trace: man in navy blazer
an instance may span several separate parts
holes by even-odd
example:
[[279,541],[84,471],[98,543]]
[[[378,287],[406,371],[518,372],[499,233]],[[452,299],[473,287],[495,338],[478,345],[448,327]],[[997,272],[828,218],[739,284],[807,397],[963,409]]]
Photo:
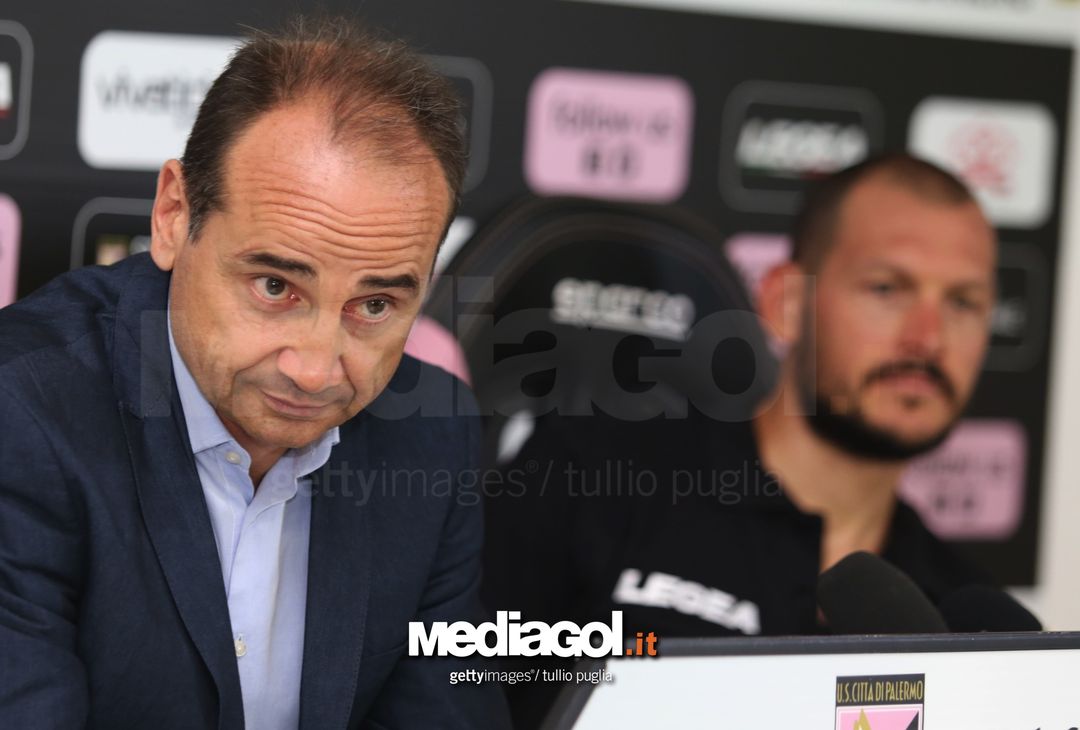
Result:
[[206,96],[183,157],[162,167],[152,218],[152,250],[112,266],[73,271],[0,313],[0,728],[371,728],[503,727],[507,715],[497,686],[449,682],[449,673],[469,666],[466,659],[407,657],[408,622],[483,620],[477,599],[481,518],[473,476],[480,439],[472,395],[451,375],[401,354],[429,280],[436,249],[456,208],[464,167],[463,145],[449,86],[400,45],[339,24],[296,23],[282,35],[258,34],[240,49]]

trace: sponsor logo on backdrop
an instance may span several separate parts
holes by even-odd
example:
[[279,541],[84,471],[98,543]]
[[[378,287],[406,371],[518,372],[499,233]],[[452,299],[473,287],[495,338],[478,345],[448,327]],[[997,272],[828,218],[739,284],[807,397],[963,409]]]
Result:
[[21,218],[18,207],[10,197],[0,194],[0,308],[15,301],[17,293],[18,267],[20,244]]
[[739,273],[747,291],[755,301],[759,294],[761,282],[766,274],[774,267],[790,259],[792,243],[789,236],[781,234],[741,233],[728,238],[724,245],[725,255]]
[[433,271],[433,276],[438,276],[443,273],[464,246],[471,238],[476,228],[476,223],[473,218],[457,215],[451,223],[442,243],[439,247]]
[[881,149],[883,136],[882,113],[877,99],[862,89],[755,81],[739,84],[726,102],[723,118],[720,169],[720,192],[731,207],[741,210],[786,214],[796,212],[807,183],[858,162]]
[[936,97],[931,97],[921,102],[914,111],[909,128],[909,147],[914,153],[940,164],[965,180],[971,187],[990,219],[997,225],[1034,228],[1044,224],[1052,211],[1054,166],[1056,151],[1056,122],[1048,109],[1036,103]]
[[1050,289],[1052,282],[1046,256],[1039,247],[1033,244],[1010,244],[1000,244],[998,266],[998,296],[991,322],[991,340],[984,367],[986,371],[1025,372],[1035,367],[1043,356],[1049,331]]
[[150,216],[154,200],[123,198],[102,197],[90,200],[78,211],[73,222],[70,268],[74,269],[86,265],[109,265],[129,256],[149,249],[151,225]]
[[902,476],[900,493],[936,535],[947,539],[1000,541],[1009,538],[1019,526],[1023,512],[1027,459],[1027,437],[1023,424],[1014,420],[979,419],[961,421],[942,446],[912,463]]
[[82,57],[79,101],[78,146],[83,159],[91,166],[106,169],[157,170],[166,159],[180,156],[199,105],[213,81],[224,67],[237,42],[235,38],[172,34],[105,31],[94,37],[87,46]]
[[0,160],[10,159],[21,151],[28,136],[33,47],[31,37],[20,23],[0,19]]
[[14,86],[11,63],[0,62],[0,119],[6,119],[10,117],[14,107]]
[[493,84],[490,72],[484,64],[475,58],[431,55],[426,57],[436,69],[450,79],[462,101],[462,122],[468,147],[468,160],[463,189],[467,191],[476,187],[485,175],[488,165],[493,105]]
[[687,83],[676,77],[554,68],[540,74],[530,89],[526,132],[525,175],[529,186],[537,193],[549,195],[565,194],[649,202],[671,202],[684,192],[689,174],[694,99]]
[[685,341],[694,322],[695,308],[693,301],[687,295],[621,284],[564,278],[556,283],[552,291],[552,320],[557,323],[583,327],[592,327]]
[[925,691],[925,674],[906,674],[905,675],[845,676],[836,678],[836,703],[835,730],[923,730]]

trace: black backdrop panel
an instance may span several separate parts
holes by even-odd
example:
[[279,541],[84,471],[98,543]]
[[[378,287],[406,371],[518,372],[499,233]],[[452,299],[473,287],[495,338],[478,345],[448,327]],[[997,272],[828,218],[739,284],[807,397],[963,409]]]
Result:
[[[509,203],[529,192],[523,165],[529,92],[536,77],[550,67],[660,75],[683,80],[694,96],[689,179],[675,202],[711,222],[725,235],[786,232],[802,180],[749,164],[737,165],[733,104],[747,83],[857,90],[845,103],[809,108],[798,96],[756,98],[742,109],[743,120],[794,116],[848,131],[832,156],[908,146],[911,116],[929,96],[1036,103],[1051,119],[1054,148],[1049,212],[1034,223],[1000,229],[1010,253],[1003,262],[1002,287],[1009,301],[999,313],[994,352],[970,412],[973,418],[1004,420],[1019,428],[1020,447],[1010,468],[1021,468],[1024,484],[1017,520],[993,538],[975,536],[965,540],[974,554],[1008,584],[1031,584],[1035,575],[1053,289],[1061,223],[1061,186],[1072,50],[1068,48],[938,37],[569,2],[472,0],[464,4],[431,0],[324,1],[322,7],[355,12],[412,40],[426,53],[459,60],[448,69],[472,103],[473,161],[463,213],[481,226]],[[80,62],[89,41],[104,30],[237,36],[240,25],[271,26],[299,7],[295,0],[192,2],[175,5],[126,0],[65,4],[62,10],[37,0],[6,0],[0,8],[0,21],[16,21],[32,39],[32,86],[21,84],[24,51],[0,34],[0,61],[14,71],[15,109],[0,121],[0,145],[13,135],[14,116],[29,103],[25,145],[8,159],[0,155],[0,192],[16,201],[23,225],[18,289],[23,296],[70,266],[73,245],[80,237],[94,248],[108,235],[132,238],[140,233],[132,211],[153,196],[155,175],[151,172],[95,169],[84,162],[77,146]],[[117,209],[85,207],[98,198],[128,200]],[[733,179],[747,195],[729,194],[724,183]],[[88,247],[75,260],[93,261]],[[950,510],[943,499],[927,508]]]

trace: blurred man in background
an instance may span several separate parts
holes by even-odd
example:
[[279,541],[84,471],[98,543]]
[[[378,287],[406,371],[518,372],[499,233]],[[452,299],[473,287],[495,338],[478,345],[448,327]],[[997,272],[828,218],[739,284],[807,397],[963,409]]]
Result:
[[[521,610],[524,619],[603,621],[613,609],[623,610],[626,631],[649,630],[661,637],[817,633],[829,631],[815,604],[818,574],[853,551],[875,552],[909,575],[935,604],[962,586],[984,581],[984,574],[927,531],[913,510],[896,498],[899,479],[910,459],[939,445],[957,421],[974,390],[987,346],[995,292],[996,234],[965,186],[950,174],[907,155],[891,155],[865,162],[825,180],[809,195],[794,231],[794,257],[765,277],[759,310],[784,352],[779,385],[751,422],[721,423],[692,410],[689,419],[626,423],[608,417],[545,419],[510,467],[531,478],[524,496],[502,494],[488,500],[489,525],[484,594],[490,610]],[[515,718],[527,724],[541,718],[554,695],[550,688],[510,688]],[[633,493],[633,484],[654,484],[658,489]]]
[[[941,445],[973,393],[989,339],[989,324],[995,296],[996,234],[962,183],[924,162],[898,156],[864,164],[825,183],[810,197],[794,233],[793,260],[771,271],[763,285],[759,309],[789,353],[783,362],[779,396],[752,424],[761,459],[799,510],[820,515],[824,521],[820,553],[822,571],[856,549],[882,553],[892,546],[897,519],[918,520],[895,496],[900,476],[910,459]],[[920,575],[930,568],[900,552],[895,558]]]

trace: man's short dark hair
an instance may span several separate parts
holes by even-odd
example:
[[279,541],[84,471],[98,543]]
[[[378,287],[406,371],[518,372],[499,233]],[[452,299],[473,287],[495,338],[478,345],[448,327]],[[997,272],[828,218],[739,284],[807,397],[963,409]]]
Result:
[[223,207],[224,180],[223,165],[228,151],[239,135],[265,113],[288,104],[310,100],[323,106],[334,141],[343,144],[372,143],[383,155],[404,162],[421,161],[429,155],[417,142],[425,143],[442,167],[450,190],[451,218],[459,204],[466,163],[465,145],[460,120],[460,103],[451,83],[404,43],[344,17],[295,18],[278,33],[253,31],[209,89],[196,118],[182,158],[185,190],[190,206],[189,238],[196,241],[208,214]]
[[872,177],[879,177],[929,202],[947,205],[960,205],[975,202],[973,195],[965,184],[954,175],[933,164],[905,153],[894,152],[868,159],[822,180],[808,191],[794,225],[792,259],[808,272],[817,272],[836,238],[836,229],[842,205],[852,190],[860,183]]

